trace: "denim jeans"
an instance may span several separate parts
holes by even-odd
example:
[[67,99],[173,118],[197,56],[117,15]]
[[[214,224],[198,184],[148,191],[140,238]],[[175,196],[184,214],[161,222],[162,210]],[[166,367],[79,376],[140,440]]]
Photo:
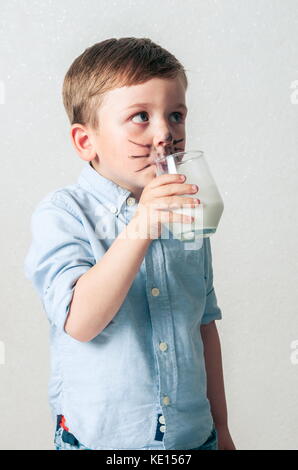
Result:
[[213,426],[211,433],[206,441],[200,446],[196,448],[190,449],[188,450],[218,450],[218,438],[217,431],[214,425]]
[[[54,441],[55,446],[56,450],[93,450],[88,448],[82,444],[76,439],[74,435],[67,431],[57,424]],[[218,440],[217,431],[214,424],[212,430],[207,440],[200,446],[196,448],[190,449],[186,450],[218,450]],[[149,447],[141,450],[166,450],[162,449],[161,445],[154,447]],[[139,450],[138,448],[133,450]],[[112,450],[117,450],[116,448]]]

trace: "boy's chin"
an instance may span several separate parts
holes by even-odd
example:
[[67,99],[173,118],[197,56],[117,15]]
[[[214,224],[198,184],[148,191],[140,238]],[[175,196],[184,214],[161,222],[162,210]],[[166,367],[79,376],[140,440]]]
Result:
[[156,171],[156,167],[155,165],[151,165],[151,166],[144,169],[136,173],[136,177],[134,178],[133,185],[142,190],[143,190],[145,186],[151,182],[157,175]]
[[153,179],[157,176],[155,170],[150,170],[145,174],[139,177],[139,182],[143,182],[139,184],[142,184],[144,186],[150,182]]

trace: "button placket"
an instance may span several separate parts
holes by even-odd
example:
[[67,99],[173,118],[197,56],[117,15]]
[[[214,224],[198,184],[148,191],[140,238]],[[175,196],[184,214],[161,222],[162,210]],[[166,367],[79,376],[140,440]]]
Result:
[[111,205],[110,210],[113,214],[117,214],[118,212],[118,210],[116,206],[112,206]]
[[164,424],[164,416],[160,414],[158,414],[157,426],[156,429],[155,440],[160,441],[161,441],[164,439],[164,435],[166,428],[166,427]]
[[152,296],[158,296],[160,294],[160,290],[157,288],[152,288],[151,291]]
[[164,396],[163,399],[163,404],[167,406],[168,404],[169,406],[170,400],[168,396]]
[[135,198],[133,197],[128,197],[126,201],[127,205],[130,206],[134,205],[136,202]]
[[162,424],[165,424],[165,419],[163,415],[162,414],[159,418],[159,422]]
[[167,343],[163,342],[162,341],[159,345],[160,350],[162,351],[166,351],[168,348],[168,347]]

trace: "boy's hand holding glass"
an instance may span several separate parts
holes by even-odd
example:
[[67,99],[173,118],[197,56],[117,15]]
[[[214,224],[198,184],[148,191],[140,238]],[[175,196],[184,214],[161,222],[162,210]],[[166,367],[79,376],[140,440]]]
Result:
[[163,174],[157,176],[144,187],[136,212],[133,218],[134,222],[137,222],[137,233],[139,238],[148,238],[152,239],[159,238],[161,234],[162,224],[173,223],[171,222],[190,223],[194,221],[194,216],[182,214],[173,211],[173,209],[178,209],[186,205],[190,208],[197,207],[200,203],[199,199],[192,197],[181,197],[181,195],[188,194],[194,194],[198,192],[199,188],[195,185],[184,183],[185,179],[185,175],[175,174]]
[[201,204],[194,209],[187,204],[189,198],[182,197],[186,203],[181,205],[182,209],[178,209],[178,213],[182,213],[193,216],[194,220],[190,222],[183,222],[177,223],[175,218],[169,225],[169,229],[172,233],[174,238],[184,241],[191,241],[195,239],[208,237],[216,232],[224,207],[223,201],[204,155],[204,151],[192,150],[167,155],[155,156],[154,160],[157,165],[157,175],[168,174],[185,174],[187,182],[196,184],[200,189],[200,194]]

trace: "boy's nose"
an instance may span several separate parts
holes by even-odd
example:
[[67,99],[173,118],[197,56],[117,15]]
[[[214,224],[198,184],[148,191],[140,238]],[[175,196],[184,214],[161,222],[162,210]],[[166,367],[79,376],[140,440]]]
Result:
[[173,147],[172,143],[164,143],[157,145],[154,150],[156,156],[166,156],[171,154],[172,152],[173,154]]
[[158,157],[170,155],[173,151],[173,137],[170,131],[166,129],[162,130],[164,131],[159,132],[154,136],[152,148],[151,155],[154,155],[154,157]]
[[155,147],[165,147],[171,144],[173,140],[173,136],[172,136],[171,132],[160,132],[162,133],[157,133],[157,134],[153,140],[153,143]]

